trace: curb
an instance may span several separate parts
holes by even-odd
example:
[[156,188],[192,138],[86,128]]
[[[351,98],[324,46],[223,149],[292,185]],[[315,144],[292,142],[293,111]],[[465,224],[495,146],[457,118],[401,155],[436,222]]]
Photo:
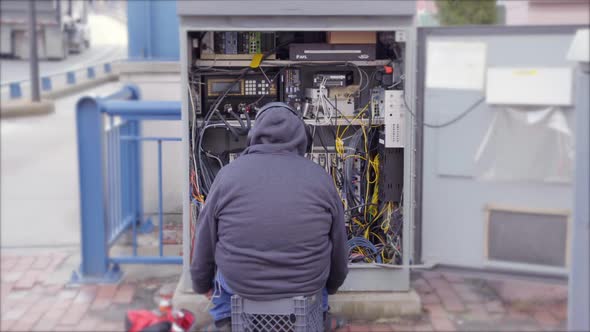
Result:
[[0,118],[9,118],[29,116],[46,115],[54,113],[54,105],[53,101],[49,100],[43,100],[39,102],[33,102],[27,101],[10,103],[6,104],[2,104],[0,108]]
[[109,75],[98,78],[61,89],[45,93],[42,94],[42,97],[51,100],[53,100],[72,94],[109,82],[118,80],[118,75],[114,74]]
[[118,80],[119,78],[117,74],[113,74],[98,78],[71,86],[62,89],[44,93],[40,96],[44,99],[40,102],[22,101],[16,101],[4,103],[0,106],[0,113],[2,118],[9,118],[42,115],[46,115],[54,113],[54,100],[63,97],[80,92],[99,85]]

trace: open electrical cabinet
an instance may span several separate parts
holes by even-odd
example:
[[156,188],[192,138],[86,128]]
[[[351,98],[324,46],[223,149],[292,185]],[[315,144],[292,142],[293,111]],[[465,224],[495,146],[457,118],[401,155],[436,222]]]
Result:
[[200,208],[219,169],[234,160],[246,146],[246,138],[260,106],[272,101],[285,102],[302,114],[306,124],[312,128],[313,143],[306,157],[323,167],[331,176],[344,205],[349,245],[350,274],[341,290],[354,291],[405,291],[409,289],[409,266],[411,259],[411,221],[413,210],[411,170],[413,155],[413,126],[406,110],[412,103],[411,81],[412,77],[413,32],[410,25],[413,12],[404,7],[403,24],[381,24],[388,15],[373,22],[342,17],[327,29],[319,16],[297,20],[294,16],[280,22],[277,17],[258,19],[259,24],[230,24],[224,19],[209,18],[209,23],[190,15],[192,6],[187,6],[181,14],[181,33],[183,117],[187,155],[185,175],[190,182],[184,207],[184,279],[191,279],[186,275]]

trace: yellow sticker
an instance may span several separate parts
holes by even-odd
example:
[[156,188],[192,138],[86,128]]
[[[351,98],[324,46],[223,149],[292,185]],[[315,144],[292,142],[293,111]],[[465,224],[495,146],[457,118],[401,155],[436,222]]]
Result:
[[262,54],[259,53],[254,55],[251,62],[250,67],[254,69],[259,67],[261,62],[262,62],[263,58],[263,54]]
[[532,76],[537,75],[538,71],[535,69],[523,69],[521,70],[514,70],[513,73],[514,75],[521,76]]

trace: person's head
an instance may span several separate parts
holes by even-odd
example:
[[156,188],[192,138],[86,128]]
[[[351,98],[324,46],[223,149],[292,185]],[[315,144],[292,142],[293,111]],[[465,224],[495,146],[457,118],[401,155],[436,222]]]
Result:
[[303,155],[307,150],[312,138],[300,114],[288,105],[281,102],[271,102],[262,107],[258,112],[255,118],[255,122],[253,127],[249,132],[247,141],[248,147],[244,153],[275,153],[287,152],[297,153]]

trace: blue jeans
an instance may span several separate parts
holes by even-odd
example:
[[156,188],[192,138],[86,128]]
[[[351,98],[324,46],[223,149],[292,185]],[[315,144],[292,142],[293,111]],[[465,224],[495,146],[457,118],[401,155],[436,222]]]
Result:
[[[215,279],[214,284],[214,290],[212,298],[212,302],[213,306],[209,311],[210,314],[215,321],[219,321],[223,319],[231,317],[231,298],[234,294],[225,281],[222,275],[218,272]],[[322,291],[322,303],[321,307],[324,312],[328,311],[328,294],[325,287]]]

